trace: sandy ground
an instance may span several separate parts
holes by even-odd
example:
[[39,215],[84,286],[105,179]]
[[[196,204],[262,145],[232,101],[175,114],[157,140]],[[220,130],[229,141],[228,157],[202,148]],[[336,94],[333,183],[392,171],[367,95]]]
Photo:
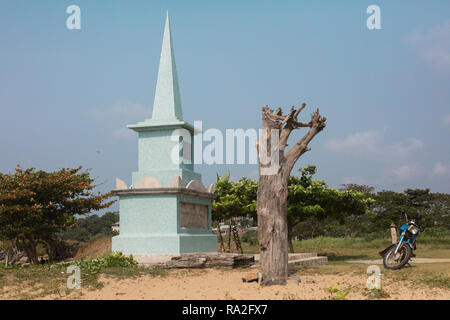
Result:
[[[332,299],[336,294],[329,293],[326,289],[337,283],[341,291],[350,291],[345,299],[368,299],[366,286],[367,274],[320,274],[296,275],[302,281],[298,284],[294,279],[289,280],[287,286],[260,287],[256,282],[248,283],[242,282],[242,277],[258,270],[233,270],[208,269],[204,270],[176,270],[170,271],[169,275],[164,277],[143,276],[135,279],[116,279],[102,276],[101,280],[105,285],[101,290],[92,291],[83,288],[66,298],[85,299],[167,299],[221,300],[274,299]],[[392,282],[382,280],[383,290],[389,294],[388,299],[450,299],[450,291],[442,289],[432,289],[427,287],[419,288],[410,288],[408,281]],[[47,299],[62,298],[54,296],[48,296]]]

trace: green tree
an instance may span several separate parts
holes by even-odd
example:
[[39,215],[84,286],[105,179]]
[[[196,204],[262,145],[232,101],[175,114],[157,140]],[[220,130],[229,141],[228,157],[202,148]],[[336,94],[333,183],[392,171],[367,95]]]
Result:
[[215,193],[218,197],[213,201],[212,208],[212,215],[213,221],[229,220],[233,217],[256,217],[256,194],[258,185],[256,181],[245,177],[243,177],[237,182],[230,181],[230,174],[228,171],[223,177],[217,176],[217,181],[215,185]]
[[436,193],[432,193],[432,201],[431,208],[428,220],[426,225],[440,227],[450,230],[450,194]]
[[316,172],[316,166],[311,165],[299,169],[300,177],[292,176],[289,178],[288,189],[288,203],[287,208],[288,230],[288,239],[290,251],[294,252],[292,243],[293,229],[299,224],[309,219],[316,219],[320,221],[327,219],[335,219],[343,223],[348,216],[358,216],[366,213],[368,206],[373,200],[364,193],[352,190],[344,190],[340,191],[328,186],[324,181],[317,180],[313,180],[313,176]]
[[431,211],[433,198],[431,193],[429,189],[407,189],[403,192],[406,196],[406,203],[408,218],[413,218],[417,220],[423,227],[428,227],[433,225],[433,216],[431,215]]
[[349,190],[358,191],[363,193],[369,196],[372,196],[375,188],[372,186],[367,185],[351,184],[343,184],[341,186],[343,187],[338,190],[342,191]]
[[378,231],[380,231],[388,229],[392,223],[399,225],[403,221],[402,212],[407,212],[407,203],[405,194],[392,191],[388,190],[384,190],[377,193],[375,197],[375,203],[372,209],[370,214],[373,226]]
[[[230,181],[230,175],[228,171],[223,177],[217,176],[217,180],[215,188],[215,193],[219,196],[213,201],[212,208],[212,217],[214,222],[218,225],[219,233],[220,233],[220,227],[219,222],[228,220],[230,225],[228,236],[228,249],[231,250],[231,232],[232,218],[237,217],[256,218],[256,199],[257,187],[258,185],[256,181],[243,177],[237,182]],[[222,247],[224,247],[221,233],[219,235]]]
[[[421,227],[429,227],[434,225],[434,223],[438,217],[432,214],[434,205],[433,200],[433,196],[429,191],[429,189],[406,189],[403,193],[398,193],[393,191],[385,190],[377,193],[375,197],[375,204],[371,211],[371,218],[376,229],[380,231],[388,228],[393,223],[398,226],[405,222],[404,214],[407,214],[408,218],[417,220]],[[438,211],[434,211],[435,215]]]
[[100,216],[94,214],[86,217],[80,218],[77,219],[75,224],[60,234],[61,238],[65,240],[72,240],[84,242],[90,241],[96,238],[103,236],[113,236],[118,232],[112,231],[111,226],[115,223],[119,221],[119,214],[115,212],[107,212]]
[[[287,209],[288,229],[288,241],[291,252],[293,251],[292,240],[294,227],[306,222],[317,224],[317,228],[311,228],[313,236],[314,230],[318,229],[326,218],[329,222],[333,219],[343,222],[347,218],[351,216],[356,217],[365,213],[368,206],[373,200],[366,194],[358,191],[350,190],[339,191],[326,185],[325,181],[313,180],[313,176],[316,172],[316,167],[311,165],[304,168],[299,169],[300,176],[290,176],[288,186],[288,205]],[[251,217],[256,220],[256,196],[258,184],[256,181],[243,177],[237,182],[230,181],[229,172],[223,177],[217,177],[216,190],[218,197],[213,203],[213,220],[217,221],[222,220],[227,220],[237,216],[244,217]],[[357,224],[355,218],[353,223]]]
[[11,240],[20,248],[24,250],[33,265],[38,263],[37,245],[41,244],[46,248],[51,260],[55,257],[58,243],[57,234],[74,224],[76,215],[84,215],[94,210],[98,210],[109,207],[114,201],[104,202],[111,194],[94,193],[94,180],[90,178],[89,171],[80,172],[81,167],[72,169],[66,168],[53,172],[38,171],[33,168],[23,170],[18,166],[13,174],[0,174],[0,240]]

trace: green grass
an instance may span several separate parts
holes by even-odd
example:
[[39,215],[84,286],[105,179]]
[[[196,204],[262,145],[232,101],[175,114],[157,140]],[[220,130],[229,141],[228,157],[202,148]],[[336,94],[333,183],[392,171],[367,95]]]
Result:
[[424,275],[419,279],[414,279],[412,283],[418,286],[419,286],[423,284],[429,287],[436,288],[450,289],[450,277],[447,275],[443,273],[438,273],[440,274],[428,274]]
[[346,290],[342,291],[338,286],[338,283],[335,283],[334,285],[326,289],[332,296],[331,298],[334,300],[345,300],[347,296],[350,292],[350,290]]
[[389,270],[383,269],[382,273],[385,278],[394,281],[408,281],[412,287],[418,287],[426,286],[432,288],[450,289],[450,263],[434,263],[432,264],[414,264],[410,266],[407,266],[399,270]]
[[[58,293],[62,284],[65,284],[67,277],[63,275],[64,269],[62,265],[55,265],[51,266],[47,265],[39,265],[33,266],[29,265],[21,267],[14,265],[10,265],[8,268],[0,267],[0,278],[2,279],[0,289],[0,293],[5,293],[6,287],[14,287],[16,292],[12,295],[19,299],[32,299],[44,295]],[[11,288],[7,289],[11,291]]]
[[[343,248],[362,249],[366,249],[371,248],[375,249],[384,248],[391,244],[391,240],[387,238],[379,238],[371,240],[368,240],[364,238],[342,238],[320,237],[317,238],[299,241],[294,241],[294,250],[314,249],[318,250],[325,249]],[[431,247],[435,249],[450,249],[450,239],[442,239],[427,237],[418,238],[417,245],[420,249],[421,246],[427,247]]]
[[386,247],[390,244],[390,240],[381,239],[377,239],[370,241],[368,241],[363,238],[340,238],[320,237],[300,241],[296,241],[292,244],[294,245],[294,250],[299,249],[313,249],[320,250],[324,249],[345,248],[363,249],[370,248],[375,248]]
[[[318,252],[327,249],[373,249],[378,249],[387,247],[391,244],[390,240],[386,239],[376,239],[368,241],[363,238],[342,238],[320,237],[299,241],[293,241],[294,251],[297,252],[303,252],[310,251]],[[243,248],[246,253],[257,253],[259,249],[257,245],[250,245],[244,242],[243,244]]]
[[[432,263],[428,264],[414,264],[405,267],[399,270],[389,270],[380,265],[382,277],[382,285],[388,283],[397,283],[401,281],[414,288],[419,288],[425,286],[432,288],[440,288],[450,290],[450,263]],[[330,261],[327,265],[317,266],[298,266],[300,265],[289,266],[289,274],[301,277],[307,275],[339,275],[350,274],[359,275],[366,274],[368,264],[347,263],[342,261]],[[382,298],[382,291],[374,293],[372,289],[367,292],[369,298],[373,299]]]
[[383,299],[390,298],[390,295],[384,290],[382,288],[378,289],[369,289],[365,288],[363,292],[363,295],[367,297],[370,300],[379,299]]
[[[315,252],[319,254],[328,256],[329,261],[340,261],[366,259],[380,259],[378,252],[387,247],[391,244],[390,239],[377,239],[369,240],[362,238],[343,238],[317,237],[317,238],[299,241],[293,241],[294,251],[299,253],[302,252]],[[419,238],[417,244],[417,257],[428,258],[450,258],[450,240],[447,244],[445,237],[439,245],[436,245],[437,240],[433,238],[431,242],[431,237],[425,238]],[[258,253],[260,248],[255,244],[251,245],[245,242],[242,242],[244,253]]]
[[298,294],[289,292],[283,295],[283,300],[299,300]]

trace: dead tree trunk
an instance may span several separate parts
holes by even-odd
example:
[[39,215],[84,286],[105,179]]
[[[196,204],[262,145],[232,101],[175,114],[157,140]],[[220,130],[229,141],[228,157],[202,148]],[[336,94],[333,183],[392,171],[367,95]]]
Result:
[[[280,107],[275,112],[267,106],[262,108],[262,121],[263,125],[262,136],[257,145],[259,157],[259,179],[257,197],[258,233],[260,252],[260,271],[263,277],[262,285],[285,284],[288,276],[288,240],[287,211],[288,180],[291,171],[297,160],[301,155],[310,150],[308,144],[325,126],[326,118],[320,116],[318,108],[312,115],[310,122],[298,122],[298,115],[307,104],[303,104],[297,111],[293,106],[289,114],[283,116]],[[302,127],[308,127],[309,131],[292,147],[285,152],[289,135],[293,130]]]

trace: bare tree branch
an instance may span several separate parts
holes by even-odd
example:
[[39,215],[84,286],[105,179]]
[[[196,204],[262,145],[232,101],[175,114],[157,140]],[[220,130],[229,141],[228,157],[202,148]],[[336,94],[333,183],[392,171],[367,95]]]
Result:
[[263,117],[263,127],[266,129],[276,129],[280,130],[280,151],[284,151],[287,145],[287,141],[292,131],[292,130],[304,127],[312,127],[314,122],[313,118],[308,122],[302,122],[298,121],[298,116],[302,110],[307,106],[304,102],[301,107],[296,110],[293,105],[289,113],[289,114],[283,116],[281,107],[275,111],[271,110],[267,105],[263,107],[262,111]]
[[310,129],[285,155],[288,165],[286,169],[290,171],[295,163],[301,155],[306,152],[312,150],[307,146],[313,138],[321,131],[325,128],[326,124],[326,117],[321,117],[318,108],[311,116],[311,120],[309,123]]

